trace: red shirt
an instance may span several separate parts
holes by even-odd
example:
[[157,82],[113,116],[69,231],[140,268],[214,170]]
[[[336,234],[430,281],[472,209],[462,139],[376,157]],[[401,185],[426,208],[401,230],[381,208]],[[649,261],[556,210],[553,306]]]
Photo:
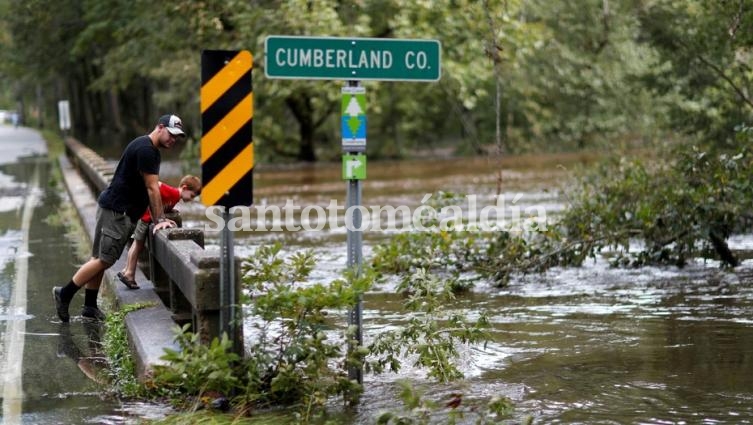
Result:
[[[181,199],[180,190],[164,183],[160,182],[160,194],[163,206],[164,211],[167,212],[171,210]],[[146,223],[150,223],[152,220],[149,207],[140,219]]]

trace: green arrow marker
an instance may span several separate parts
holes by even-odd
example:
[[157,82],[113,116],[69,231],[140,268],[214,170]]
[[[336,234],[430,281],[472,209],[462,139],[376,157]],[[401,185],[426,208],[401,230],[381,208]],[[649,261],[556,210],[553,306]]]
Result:
[[347,122],[352,134],[357,134],[358,130],[361,125],[361,120],[356,116],[351,116],[351,118],[349,118]]
[[343,180],[362,180],[366,179],[366,156],[362,154],[356,155],[342,155],[342,172]]

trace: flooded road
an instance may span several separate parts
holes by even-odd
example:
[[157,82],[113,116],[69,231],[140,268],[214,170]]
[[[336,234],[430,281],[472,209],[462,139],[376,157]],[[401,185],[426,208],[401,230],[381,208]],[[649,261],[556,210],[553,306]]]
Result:
[[[612,269],[603,258],[580,267],[515,277],[502,289],[482,280],[447,308],[473,318],[485,310],[491,319],[492,342],[485,347],[461,347],[464,381],[442,386],[427,380],[423,373],[406,362],[400,374],[365,375],[365,394],[357,407],[337,417],[344,423],[373,423],[379,411],[399,408],[399,379],[409,378],[431,398],[445,401],[449,393],[462,392],[469,405],[500,395],[510,398],[516,406],[513,424],[529,416],[537,424],[698,424],[745,424],[753,421],[753,260],[746,260],[735,270],[721,270],[715,261],[696,260],[683,269],[672,268]],[[4,195],[14,206],[0,211],[2,273],[0,277],[0,328],[5,336],[11,327],[23,323],[24,344],[20,407],[16,398],[3,398],[3,420],[12,423],[124,423],[148,416],[151,406],[124,403],[104,397],[73,358],[97,351],[89,345],[91,330],[75,320],[67,333],[56,320],[48,302],[51,277],[71,275],[76,267],[71,240],[44,218],[61,206],[44,183],[30,202],[32,176],[39,170],[39,182],[48,181],[44,159],[34,157],[1,167]],[[404,205],[414,210],[426,195],[442,191],[477,195],[481,206],[493,199],[500,164],[488,158],[370,162],[363,188],[363,205]],[[566,191],[577,169],[593,161],[586,155],[510,157],[502,160],[502,194],[521,208],[542,207],[552,218],[565,207]],[[345,183],[341,179],[341,163],[283,167],[256,166],[254,195],[256,205],[327,205],[333,200],[345,203]],[[311,280],[325,282],[339,278],[346,263],[345,231],[327,226],[321,230],[281,231],[242,230],[235,233],[236,255],[252,255],[259,245],[281,240],[285,254],[312,248],[319,259]],[[400,297],[394,293],[394,282],[386,281],[364,297],[364,336],[367,343],[383,330],[402,326],[408,319]],[[13,287],[24,258],[29,272],[26,311],[12,307]],[[205,228],[209,223],[200,203],[179,205],[186,227]],[[391,232],[365,231],[364,256],[367,262],[375,246],[390,237]],[[175,184],[183,172],[179,163],[164,163],[163,179]],[[753,235],[734,236],[731,248],[752,249]],[[28,236],[23,233],[24,205],[33,205]],[[207,248],[217,248],[219,233],[207,231]],[[9,365],[8,342],[4,336],[2,361]],[[18,376],[6,373],[3,394],[8,393],[8,376]],[[302,223],[300,209],[291,221]],[[72,340],[79,351],[69,350]]]
[[[493,341],[486,348],[462,347],[465,381],[447,386],[430,383],[421,372],[408,366],[398,375],[365,375],[365,395],[356,412],[346,416],[345,423],[372,423],[379,410],[396,408],[399,390],[394,381],[407,377],[426,389],[427,396],[446,400],[447,394],[461,390],[468,400],[487,400],[496,395],[508,396],[516,406],[515,418],[533,417],[535,424],[610,424],[631,423],[654,424],[753,424],[753,276],[753,260],[745,260],[736,270],[721,270],[715,261],[698,259],[684,268],[613,269],[601,258],[580,268],[554,269],[546,273],[515,277],[507,287],[497,288],[480,279],[470,293],[460,297],[450,309],[474,317],[484,310],[491,316]],[[496,164],[487,158],[473,159],[370,163],[362,203],[418,206],[425,194],[440,190],[479,194],[479,199],[489,200],[496,190]],[[565,155],[506,159],[503,163],[503,191],[510,199],[518,195],[521,206],[541,205],[552,217],[565,206],[563,193],[577,170],[591,158]],[[339,164],[321,164],[297,169],[256,171],[255,202],[281,205],[291,198],[301,205],[326,205],[332,198],[344,199],[345,184],[340,178]],[[275,232],[236,232],[236,255],[251,255],[259,244],[282,241],[286,253],[312,248],[319,261],[311,279],[324,282],[338,278],[347,261],[344,232],[323,231]],[[387,284],[364,296],[364,334],[367,342],[382,330],[399,326],[407,320],[401,297],[394,294],[394,285]],[[182,206],[187,226],[204,227],[203,207],[197,204]],[[368,261],[374,246],[389,237],[389,232],[364,232],[364,257]],[[752,235],[740,235],[731,239],[732,249],[751,249]],[[217,236],[209,231],[208,245],[217,244]]]
[[[73,317],[70,324],[61,323],[55,313],[50,292],[53,285],[71,277],[77,268],[76,249],[57,215],[61,207],[61,198],[54,188],[46,146],[37,132],[27,129],[0,125],[0,372],[1,424],[120,424],[135,418],[149,416],[149,405],[122,402],[106,395],[101,386],[92,380],[101,359],[99,352],[100,325],[85,323],[78,317]],[[73,300],[71,311],[77,314],[81,300]]]

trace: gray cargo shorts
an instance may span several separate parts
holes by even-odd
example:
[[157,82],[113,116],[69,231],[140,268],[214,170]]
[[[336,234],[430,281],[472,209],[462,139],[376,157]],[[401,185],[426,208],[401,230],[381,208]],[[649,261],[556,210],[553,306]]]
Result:
[[92,250],[92,257],[98,258],[102,261],[110,265],[114,264],[121,255],[133,231],[134,226],[131,220],[127,215],[103,208],[98,207],[96,217],[95,235]]
[[133,233],[133,239],[137,241],[145,241],[148,233],[150,223],[145,222],[141,219],[139,219],[136,225],[135,229]]

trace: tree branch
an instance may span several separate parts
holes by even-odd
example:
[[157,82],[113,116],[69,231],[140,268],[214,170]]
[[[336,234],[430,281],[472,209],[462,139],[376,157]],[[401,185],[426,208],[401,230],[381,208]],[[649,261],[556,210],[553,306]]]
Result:
[[730,85],[731,87],[738,95],[744,103],[753,108],[753,102],[742,90],[731,78],[726,75],[722,69],[708,60],[701,54],[697,54],[696,57],[703,63],[710,68]]
[[[702,54],[699,53],[694,56],[712,70],[720,77],[727,82],[744,103],[753,109],[753,102],[731,78],[724,73],[724,70],[704,57]],[[676,40],[676,43],[681,47],[690,52],[694,51],[686,43],[680,40]]]
[[733,18],[732,23],[729,28],[728,31],[730,38],[734,39],[736,35],[738,29],[740,28],[743,11],[744,0],[740,0],[737,12]]

